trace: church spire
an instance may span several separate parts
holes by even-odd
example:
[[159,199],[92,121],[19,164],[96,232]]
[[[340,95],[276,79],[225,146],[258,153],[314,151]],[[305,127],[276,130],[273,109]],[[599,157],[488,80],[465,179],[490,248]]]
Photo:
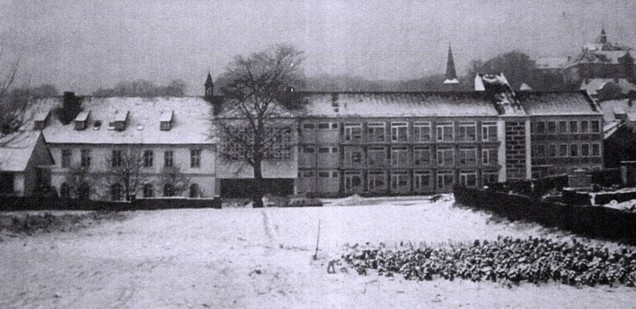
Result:
[[604,26],[601,31],[601,34],[599,39],[599,43],[604,44],[608,43],[607,42],[607,38],[606,33],[604,29]]
[[444,84],[455,84],[459,83],[456,72],[455,67],[452,51],[451,47],[449,42],[448,54],[446,72],[446,78],[444,82]]
[[214,95],[214,85],[210,72],[208,72],[207,78],[205,83],[204,84],[205,89],[204,96],[204,98],[211,103]]

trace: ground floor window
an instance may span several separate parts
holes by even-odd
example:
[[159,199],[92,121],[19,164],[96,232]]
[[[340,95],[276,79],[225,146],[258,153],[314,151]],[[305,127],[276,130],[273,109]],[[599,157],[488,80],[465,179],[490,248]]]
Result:
[[117,183],[112,185],[111,186],[111,200],[116,201],[118,201],[122,199],[122,188],[121,184]]
[[392,172],[391,175],[391,188],[392,192],[408,192],[410,187],[409,181],[409,177],[408,172]]
[[379,171],[370,171],[368,175],[368,185],[369,191],[382,191],[386,190],[386,176],[385,172]]
[[86,200],[90,199],[90,189],[91,191],[90,185],[84,182],[78,187],[78,198],[81,199]]
[[415,171],[413,177],[413,185],[414,191],[419,192],[423,192],[430,189],[431,185],[431,175],[429,171]]
[[484,171],[482,174],[482,183],[484,186],[487,185],[498,182],[498,172],[494,171]]
[[198,184],[194,183],[190,185],[189,190],[189,197],[192,198],[196,198],[200,197],[199,190],[200,192]]
[[345,172],[345,192],[348,193],[356,193],[361,191],[362,189],[362,177],[360,172]]
[[477,172],[474,170],[469,170],[467,171],[460,171],[460,183],[465,186],[468,187],[473,187],[477,186]]
[[163,195],[166,197],[170,197],[174,196],[174,189],[173,185],[168,183],[169,184],[165,184],[163,190]]
[[440,191],[449,191],[451,190],[453,185],[454,185],[454,176],[452,171],[439,171],[437,177],[437,186]]
[[149,198],[154,196],[154,189],[152,184],[145,184],[143,187],[143,197],[145,198]]
[[71,196],[70,191],[70,187],[65,181],[60,187],[60,197],[65,198],[70,198]]

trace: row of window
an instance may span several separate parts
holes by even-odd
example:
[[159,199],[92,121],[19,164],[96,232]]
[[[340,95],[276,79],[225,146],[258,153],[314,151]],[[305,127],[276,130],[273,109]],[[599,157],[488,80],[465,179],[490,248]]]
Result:
[[[154,151],[150,150],[145,150],[142,154],[126,152],[122,150],[113,150],[110,158],[108,158],[110,166],[114,168],[139,164],[143,167],[154,167]],[[201,149],[190,149],[190,168],[201,168]],[[80,163],[81,167],[91,167],[91,149],[80,149]],[[72,157],[72,149],[62,149],[61,154],[61,167],[66,168],[71,167]],[[164,151],[164,167],[170,167],[174,166],[174,151]]]
[[549,121],[537,121],[532,123],[531,130],[532,133],[541,134],[567,134],[590,133],[601,133],[601,124],[599,120],[558,120],[551,120]]
[[[114,201],[119,201],[125,199],[125,194],[123,186],[118,183],[110,185],[110,198]],[[155,197],[155,189],[153,184],[148,183],[143,185],[142,190],[144,198],[148,198]],[[83,199],[89,199],[90,191],[90,186],[84,182],[78,190],[78,198]],[[71,198],[71,188],[65,181],[60,187],[60,196],[64,198]],[[189,185],[189,198],[196,198],[201,196],[198,184],[194,183]],[[171,184],[168,183],[163,186],[163,197],[171,197],[175,195],[175,187]]]
[[[386,124],[382,122],[371,122],[366,125],[367,130],[366,137],[368,142],[386,142],[389,138],[388,133],[390,133],[390,142],[405,142],[409,141],[409,122],[392,122],[390,125],[390,132],[387,132]],[[432,141],[432,137],[433,127],[431,122],[422,121],[413,123],[413,142],[428,142]],[[445,142],[455,140],[455,124],[451,121],[437,122],[435,125],[436,141]],[[458,141],[477,141],[477,124],[473,121],[460,121],[458,124]],[[344,141],[349,142],[360,142],[363,136],[362,123],[344,123]],[[497,141],[497,127],[496,122],[482,122],[481,128],[482,130],[481,141]]]
[[318,129],[323,130],[329,130],[338,129],[338,123],[323,122],[315,124],[313,123],[304,123],[303,125],[303,129],[308,130]]
[[[385,147],[369,147],[367,153],[367,164],[370,166],[383,166],[388,163],[392,166],[410,166],[412,157],[413,164],[417,166],[431,165],[434,161],[439,166],[454,166],[457,158],[459,164],[464,165],[475,165],[479,163],[483,165],[497,164],[497,150],[488,148],[481,149],[481,155],[478,162],[478,149],[475,147],[459,147],[458,152],[458,158],[455,157],[455,149],[448,147],[440,147],[435,150],[436,156],[433,160],[433,152],[430,147],[414,147],[412,154],[407,147],[392,147],[388,154]],[[363,163],[363,150],[352,150],[346,149],[344,156],[344,165],[358,165]]]
[[[410,191],[412,182],[412,189],[415,191],[421,191],[435,187],[439,189],[450,189],[455,183],[455,173],[452,171],[438,171],[436,175],[436,183],[434,183],[433,171],[416,171],[411,174],[406,171],[394,171],[390,173],[383,171],[370,171],[366,172],[367,188],[370,191],[386,190],[388,184],[391,190],[398,191]],[[352,192],[362,189],[363,181],[363,172],[353,172],[349,171],[344,173],[345,191]],[[477,187],[478,174],[476,170],[460,170],[458,174],[460,184],[471,187]],[[482,171],[481,176],[483,185],[498,182],[498,171]],[[331,172],[318,172],[318,177],[323,178],[337,178],[338,174],[335,170]],[[314,171],[303,171],[299,173],[299,177],[306,178],[315,178]]]
[[563,144],[538,144],[533,150],[533,157],[539,158],[546,157],[550,158],[561,157],[601,157],[601,148],[600,143],[594,143],[590,144],[586,143],[576,144],[577,143],[569,144],[561,143]]

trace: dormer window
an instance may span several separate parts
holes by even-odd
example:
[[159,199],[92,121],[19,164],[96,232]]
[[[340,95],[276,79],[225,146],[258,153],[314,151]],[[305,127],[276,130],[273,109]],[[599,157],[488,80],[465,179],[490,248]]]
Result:
[[37,130],[42,130],[46,127],[49,115],[49,111],[44,111],[46,112],[41,112],[36,114],[34,118],[34,129]]
[[74,126],[75,130],[82,130],[86,129],[88,120],[89,119],[90,111],[81,111],[77,116],[74,121]]
[[171,111],[169,112],[162,112],[160,120],[160,130],[163,131],[167,131],[171,130],[173,117],[173,112]]
[[126,125],[129,112],[127,111],[117,111],[115,117],[114,125],[114,129],[117,131],[122,131],[126,129]]

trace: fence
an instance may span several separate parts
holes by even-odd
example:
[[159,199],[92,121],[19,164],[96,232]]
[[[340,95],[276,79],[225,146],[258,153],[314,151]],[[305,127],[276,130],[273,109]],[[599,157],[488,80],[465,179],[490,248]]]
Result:
[[549,227],[556,227],[582,235],[595,238],[604,238],[622,241],[632,244],[636,244],[636,213],[627,212],[605,207],[567,205],[562,203],[536,201],[526,196],[488,190],[468,188],[457,185],[454,189],[455,198],[458,203],[469,207],[488,210],[511,220],[522,220],[533,221]]
[[201,199],[169,198],[137,199],[130,202],[120,202],[72,199],[52,197],[40,197],[36,196],[24,197],[6,196],[0,198],[0,211],[39,210],[83,210],[106,211],[120,211],[143,210],[186,208],[221,208],[221,199]]

